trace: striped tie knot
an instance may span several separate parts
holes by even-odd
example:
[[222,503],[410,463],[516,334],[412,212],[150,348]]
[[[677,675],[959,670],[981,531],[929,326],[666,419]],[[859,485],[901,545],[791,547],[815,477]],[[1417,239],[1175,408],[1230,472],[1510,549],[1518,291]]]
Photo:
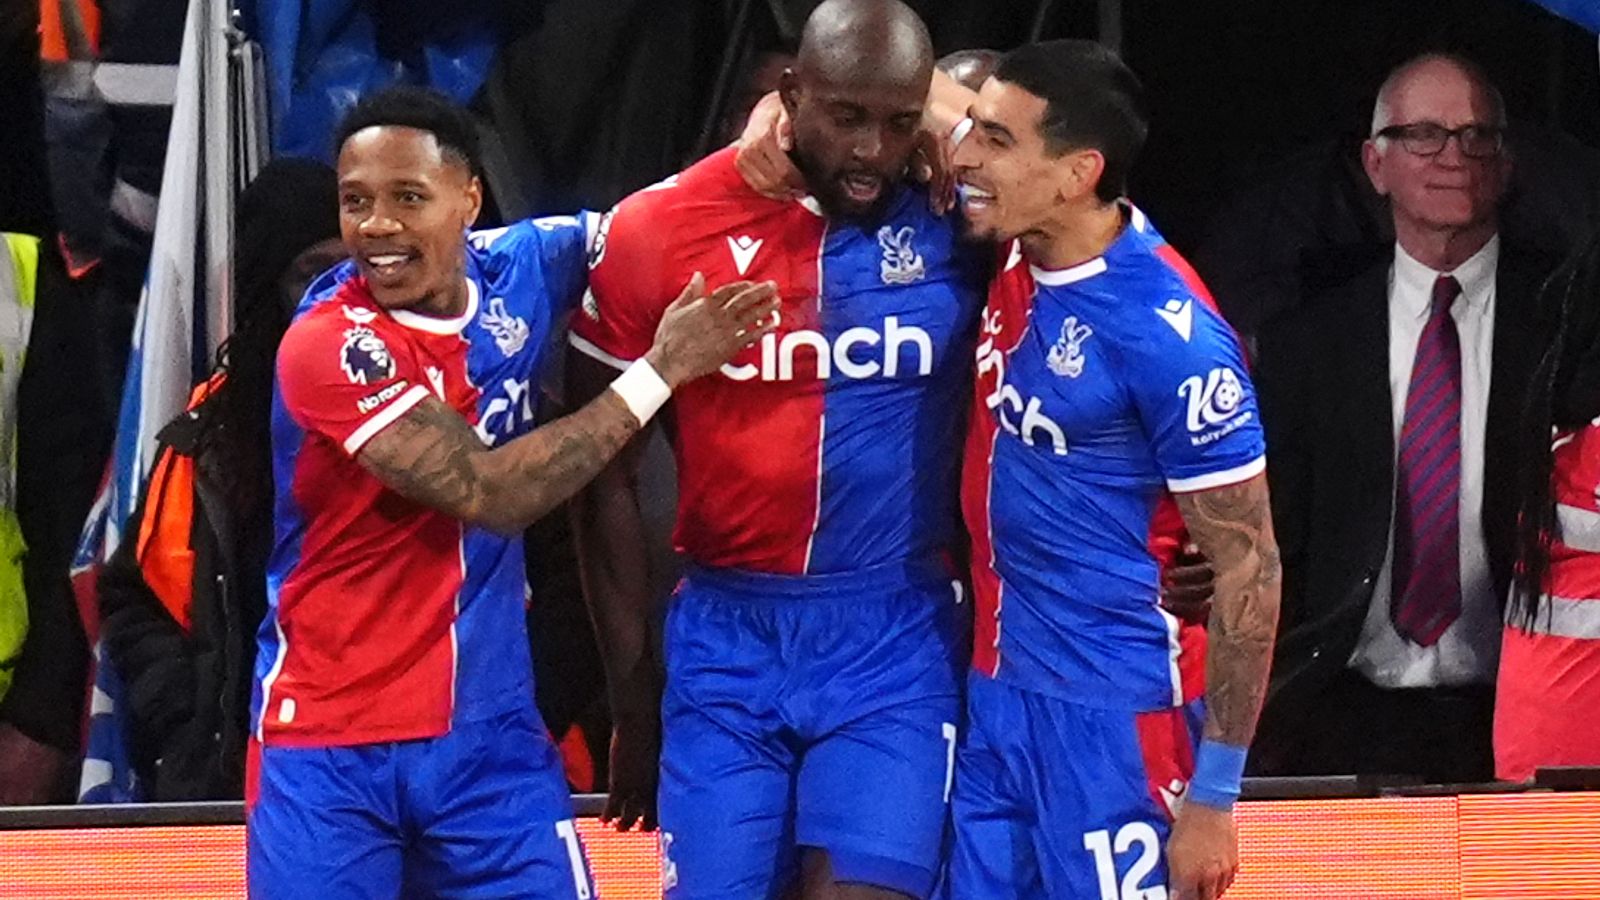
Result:
[[1438,319],[1449,314],[1456,300],[1463,292],[1460,284],[1452,275],[1440,275],[1435,281],[1432,292],[1430,318]]

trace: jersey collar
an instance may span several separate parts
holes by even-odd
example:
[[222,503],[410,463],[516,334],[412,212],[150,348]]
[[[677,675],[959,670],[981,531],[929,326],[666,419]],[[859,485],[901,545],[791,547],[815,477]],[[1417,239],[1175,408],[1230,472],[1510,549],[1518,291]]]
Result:
[[1075,283],[1105,272],[1108,267],[1103,255],[1074,266],[1063,269],[1045,269],[1030,263],[1029,268],[1035,282],[1046,286],[1061,286]]
[[478,289],[474,280],[470,278],[465,279],[467,290],[466,310],[460,315],[449,319],[424,315],[408,310],[394,310],[389,313],[397,323],[412,329],[438,335],[449,335],[460,334],[478,313],[479,300]]
[[1107,257],[1115,254],[1124,245],[1149,232],[1149,221],[1143,212],[1126,200],[1121,200],[1118,204],[1123,210],[1127,219],[1126,226],[1102,255],[1064,269],[1045,269],[1030,262],[1029,269],[1035,283],[1050,286],[1062,286],[1082,281],[1105,272],[1108,268]]

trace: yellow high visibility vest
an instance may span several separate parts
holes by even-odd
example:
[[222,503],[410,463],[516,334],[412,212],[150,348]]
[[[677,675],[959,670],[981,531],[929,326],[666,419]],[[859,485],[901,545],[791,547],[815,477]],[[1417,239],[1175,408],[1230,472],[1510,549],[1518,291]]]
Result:
[[28,627],[28,615],[22,579],[22,566],[25,548],[15,511],[17,431],[17,391],[28,341],[36,296],[40,239],[31,236],[3,233],[6,254],[0,257],[0,699],[8,692]]

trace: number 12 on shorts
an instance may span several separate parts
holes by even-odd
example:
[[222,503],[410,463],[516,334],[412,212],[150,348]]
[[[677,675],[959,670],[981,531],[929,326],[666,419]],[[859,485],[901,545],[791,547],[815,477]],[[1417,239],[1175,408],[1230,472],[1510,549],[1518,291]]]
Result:
[[[1163,885],[1142,888],[1140,884],[1156,867],[1160,858],[1160,842],[1156,829],[1147,822],[1130,822],[1118,829],[1114,840],[1108,828],[1084,833],[1083,841],[1084,848],[1093,855],[1099,884],[1100,900],[1168,900],[1168,889]],[[1124,873],[1119,886],[1117,879],[1117,857],[1124,855],[1137,846],[1140,852]]]

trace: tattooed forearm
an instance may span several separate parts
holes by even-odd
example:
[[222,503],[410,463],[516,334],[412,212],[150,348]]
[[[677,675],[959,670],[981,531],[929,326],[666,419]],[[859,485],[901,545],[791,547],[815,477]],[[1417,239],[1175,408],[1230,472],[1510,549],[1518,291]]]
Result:
[[429,397],[370,440],[358,456],[359,461],[391,489],[409,498],[441,510],[454,513],[475,508],[482,503],[481,484],[474,467],[473,457],[487,450],[465,419],[439,400]]
[[1266,476],[1259,475],[1249,481],[1228,487],[1177,495],[1177,501],[1193,540],[1210,560],[1216,574],[1214,599],[1209,631],[1206,737],[1237,746],[1247,746],[1252,739],[1265,694],[1279,611],[1281,587],[1281,565],[1272,526]]
[[358,455],[359,462],[398,494],[478,525],[509,532],[524,528],[561,503],[594,477],[639,429],[639,422],[615,393],[608,390],[580,410],[491,451],[459,414],[434,397],[426,399],[370,440]]

